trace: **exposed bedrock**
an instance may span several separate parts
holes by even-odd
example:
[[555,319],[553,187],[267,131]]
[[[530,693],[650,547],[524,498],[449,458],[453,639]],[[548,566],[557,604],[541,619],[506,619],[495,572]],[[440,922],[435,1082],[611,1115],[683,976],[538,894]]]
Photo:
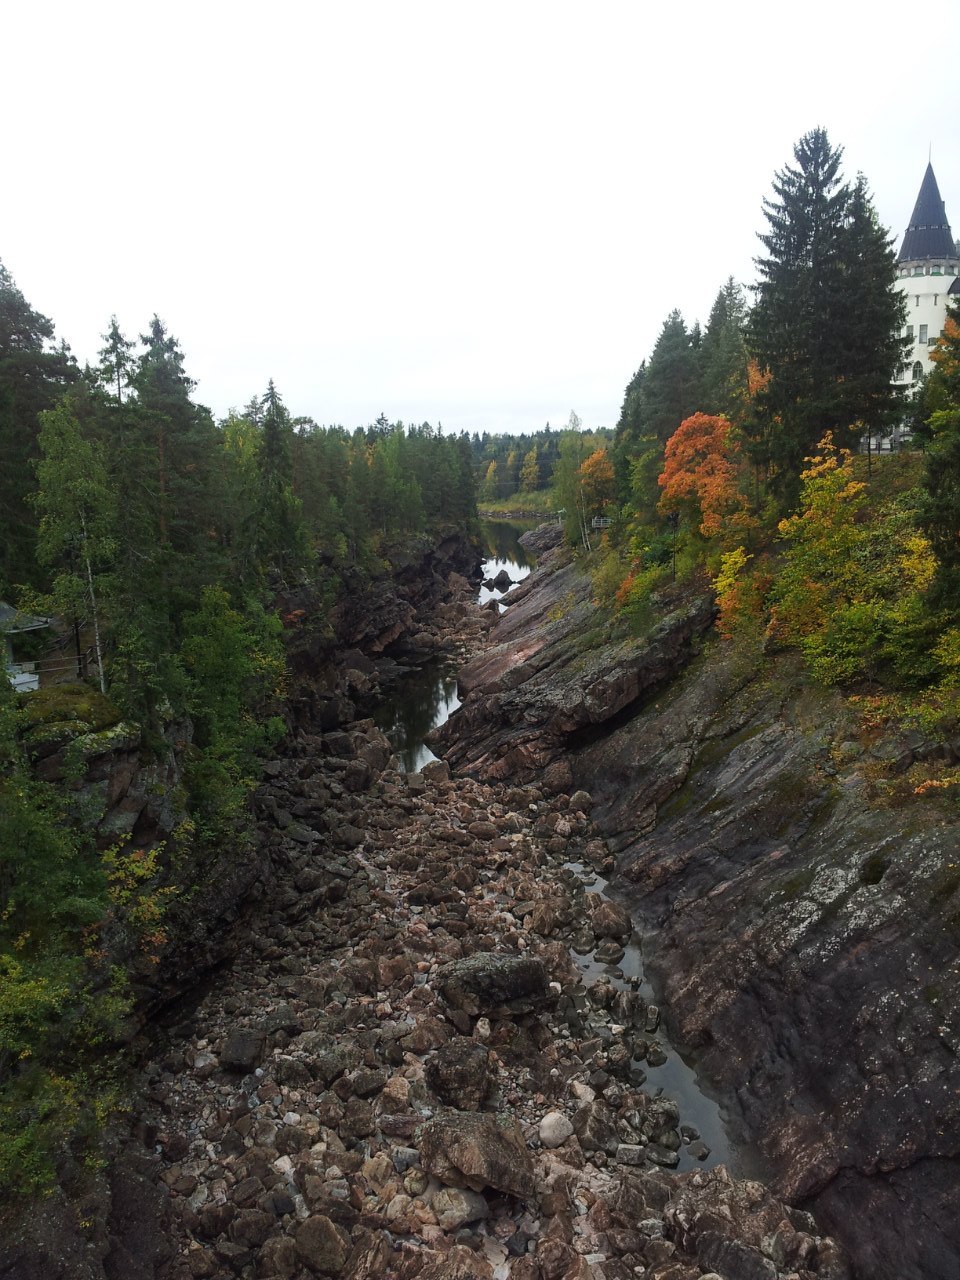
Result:
[[493,631],[490,651],[464,671],[465,707],[438,735],[448,759],[484,777],[548,766],[595,797],[594,820],[618,852],[619,875],[630,884],[637,917],[645,921],[647,969],[659,978],[676,1038],[700,1052],[706,1076],[735,1104],[739,1124],[770,1166],[778,1194],[809,1207],[850,1249],[861,1277],[934,1280],[960,1275],[960,955],[960,833],[956,812],[916,797],[900,777],[913,752],[921,754],[933,745],[871,738],[834,694],[812,688],[791,656],[769,657],[711,640],[697,657],[698,639],[710,621],[709,609],[698,601],[668,613],[646,641],[604,647],[590,606],[589,587],[556,552]]
[[543,570],[511,593],[509,609],[500,620],[485,651],[458,674],[462,705],[454,724],[441,725],[430,740],[456,766],[483,779],[529,781],[593,735],[606,732],[619,716],[632,711],[683,667],[713,620],[713,602],[705,597],[685,602],[665,618],[650,636],[641,641],[631,638],[612,644],[598,644],[591,584],[558,546],[542,556]]

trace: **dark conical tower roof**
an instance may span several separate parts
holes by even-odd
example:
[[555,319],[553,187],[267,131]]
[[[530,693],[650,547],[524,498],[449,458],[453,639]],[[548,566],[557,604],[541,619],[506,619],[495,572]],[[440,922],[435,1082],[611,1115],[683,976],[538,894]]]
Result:
[[944,205],[931,164],[928,163],[913,213],[898,255],[898,261],[903,262],[932,259],[955,258],[957,253]]

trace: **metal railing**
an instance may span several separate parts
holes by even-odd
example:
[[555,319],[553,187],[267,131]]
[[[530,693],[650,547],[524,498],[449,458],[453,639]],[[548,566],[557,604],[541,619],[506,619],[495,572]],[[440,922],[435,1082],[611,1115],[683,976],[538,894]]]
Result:
[[96,653],[91,645],[79,652],[58,654],[54,652],[34,661],[7,663],[7,670],[9,678],[14,688],[19,691],[34,691],[39,688],[94,678],[98,672]]

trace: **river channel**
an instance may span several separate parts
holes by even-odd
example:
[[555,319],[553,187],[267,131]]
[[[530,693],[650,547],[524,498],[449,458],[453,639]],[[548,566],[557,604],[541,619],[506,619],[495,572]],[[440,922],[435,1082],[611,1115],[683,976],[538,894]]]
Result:
[[[436,757],[424,741],[430,730],[445,722],[459,706],[455,665],[441,660],[430,662],[404,676],[402,681],[382,701],[374,712],[375,721],[390,739],[403,771],[416,772]],[[536,527],[539,521],[527,521],[483,521],[481,531],[483,583],[491,582],[502,572],[510,576],[510,585],[505,587],[479,586],[478,605],[502,598],[530,573],[536,558],[519,543],[523,531]]]
[[[743,1151],[734,1148],[729,1135],[725,1110],[699,1077],[695,1060],[680,1053],[670,1042],[662,1024],[651,1035],[651,1046],[661,1050],[632,1065],[637,1076],[646,1076],[644,1087],[650,1094],[662,1094],[677,1101],[682,1123],[698,1131],[699,1141],[685,1142],[678,1153],[680,1171],[724,1163],[734,1175],[747,1176],[758,1171]],[[391,740],[403,771],[416,772],[435,757],[424,740],[429,731],[443,722],[459,707],[455,666],[436,661],[409,673],[374,713],[377,722]],[[531,572],[536,560],[518,542],[525,529],[536,527],[537,521],[483,521],[483,581],[491,581],[504,569],[512,581],[505,590],[481,585],[477,605],[502,597]],[[640,935],[635,931],[618,965],[607,965],[595,959],[592,951],[573,954],[586,987],[603,978],[618,989],[636,990],[648,1004],[658,1004],[657,994],[644,976]],[[608,897],[629,908],[630,902],[593,869],[575,861],[564,865],[563,874],[576,878],[588,892]],[[702,1145],[709,1151],[703,1157]]]

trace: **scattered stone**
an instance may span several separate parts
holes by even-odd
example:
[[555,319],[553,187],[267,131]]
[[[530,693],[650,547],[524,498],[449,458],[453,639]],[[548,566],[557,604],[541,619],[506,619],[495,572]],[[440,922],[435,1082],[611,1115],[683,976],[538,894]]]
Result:
[[[351,1280],[555,1280],[692,1280],[709,1266],[725,1277],[805,1274],[837,1280],[843,1263],[803,1216],[709,1169],[673,1175],[682,1150],[704,1162],[710,1151],[668,1098],[642,1094],[643,1075],[631,1061],[646,1052],[660,1015],[618,971],[585,988],[570,957],[570,946],[611,967],[620,963],[633,926],[626,910],[587,889],[593,874],[563,871],[565,861],[611,875],[612,853],[588,826],[593,797],[575,789],[568,760],[548,761],[533,785],[486,784],[452,773],[446,761],[432,761],[417,775],[400,775],[382,734],[333,692],[318,698],[314,731],[299,723],[286,758],[257,794],[273,870],[258,883],[256,910],[245,917],[243,950],[179,1027],[150,1081],[142,1122],[146,1143],[162,1157],[154,1167],[172,1207],[170,1237],[177,1247],[170,1280],[234,1275],[289,1280],[318,1276]],[[358,702],[399,672],[396,661],[352,653],[347,688]],[[440,629],[432,620],[412,622],[414,648],[437,649]],[[656,1042],[648,1047],[650,1064],[667,1060]]]
[[559,1147],[574,1134],[574,1125],[566,1115],[557,1111],[550,1111],[540,1120],[539,1131],[539,1137],[543,1146],[550,1149]]
[[454,1230],[469,1223],[485,1219],[489,1216],[489,1206],[484,1197],[476,1191],[453,1187],[443,1187],[432,1198],[431,1206],[439,1225],[445,1230]]

